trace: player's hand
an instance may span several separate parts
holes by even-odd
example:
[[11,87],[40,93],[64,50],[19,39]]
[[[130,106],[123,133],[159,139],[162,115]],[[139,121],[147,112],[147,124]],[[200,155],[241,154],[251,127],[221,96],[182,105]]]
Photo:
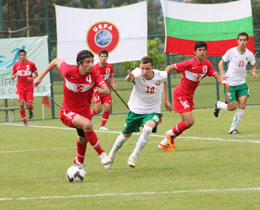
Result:
[[34,87],[36,87],[41,83],[42,79],[39,77],[38,77],[34,79],[33,82]]
[[27,81],[29,82],[33,82],[33,78],[29,77],[27,77]]
[[224,79],[222,80],[225,80],[230,76],[222,75],[220,76]]
[[257,78],[257,76],[256,72],[250,71],[250,73],[253,78]]
[[134,74],[129,70],[128,71],[128,75],[131,79],[132,80],[136,79],[135,78]]
[[166,101],[165,104],[166,109],[170,112],[172,112],[172,106],[170,102],[168,101]]
[[230,90],[230,86],[226,83],[222,84],[225,86],[225,90],[229,91]]
[[17,73],[15,73],[11,75],[11,79],[15,79],[17,75]]
[[115,84],[112,85],[112,86],[115,91],[117,88]]
[[103,93],[103,91],[100,87],[96,87],[94,91],[94,92]]

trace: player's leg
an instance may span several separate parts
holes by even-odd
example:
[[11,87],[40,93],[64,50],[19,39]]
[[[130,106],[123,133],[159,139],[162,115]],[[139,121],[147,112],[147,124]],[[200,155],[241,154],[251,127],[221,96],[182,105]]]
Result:
[[85,137],[85,135],[83,129],[77,129],[78,136],[77,145],[77,156],[73,159],[74,163],[84,168],[85,166],[84,162],[86,150],[87,148],[87,141]]
[[105,123],[106,124],[110,114],[110,104],[108,103],[104,103],[104,112],[102,118],[101,124],[100,126],[100,130],[109,130],[105,127]]
[[20,115],[25,127],[28,127],[28,125],[26,117],[25,108],[24,110],[25,96],[24,91],[21,89],[17,89],[16,96],[17,94],[17,99],[19,103],[19,109]]
[[101,95],[98,93],[94,93],[93,96],[93,101],[95,105],[95,106],[91,111],[91,115],[92,117],[102,112],[102,108]]
[[33,89],[29,89],[31,90],[27,90],[25,93],[25,96],[26,106],[29,111],[29,119],[32,119],[33,117],[33,107],[34,109],[33,104]]

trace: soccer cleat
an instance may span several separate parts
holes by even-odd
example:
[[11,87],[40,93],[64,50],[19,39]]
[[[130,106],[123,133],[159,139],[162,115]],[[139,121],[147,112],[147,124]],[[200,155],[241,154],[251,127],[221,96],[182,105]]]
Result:
[[136,162],[136,158],[135,158],[132,156],[130,156],[127,162],[130,167],[135,168]]
[[98,129],[101,130],[105,131],[110,130],[104,126],[102,126]]
[[109,158],[105,152],[103,152],[103,153],[99,155],[100,160],[101,162],[104,166],[110,163],[111,163],[111,159]]
[[166,137],[168,141],[169,146],[173,147],[171,148],[176,148],[176,144],[175,137],[176,136],[168,134],[168,132],[166,132]]
[[112,160],[110,163],[104,165],[104,168],[107,170],[111,169],[113,162]]
[[217,104],[218,102],[215,103],[214,116],[217,117],[218,117],[220,110],[217,106]]
[[242,134],[240,132],[235,129],[231,131],[230,130],[229,134]]
[[160,144],[158,146],[159,149],[162,149],[169,152],[173,152],[176,150],[172,150],[169,145],[169,144],[166,145]]
[[33,112],[29,112],[29,119],[33,119]]
[[24,123],[23,127],[24,126],[25,127],[29,127],[28,123]]
[[84,163],[80,163],[77,159],[77,155],[73,160],[74,164],[75,164],[84,169],[85,169],[85,164]]

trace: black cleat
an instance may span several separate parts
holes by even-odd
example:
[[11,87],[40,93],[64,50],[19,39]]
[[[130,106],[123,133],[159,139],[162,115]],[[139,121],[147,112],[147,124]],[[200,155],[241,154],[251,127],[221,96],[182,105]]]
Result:
[[33,112],[29,112],[29,119],[32,119],[33,117]]
[[231,131],[230,130],[229,134],[242,134],[240,132],[235,129]]
[[214,116],[217,117],[218,117],[220,110],[217,106],[217,102],[215,103]]

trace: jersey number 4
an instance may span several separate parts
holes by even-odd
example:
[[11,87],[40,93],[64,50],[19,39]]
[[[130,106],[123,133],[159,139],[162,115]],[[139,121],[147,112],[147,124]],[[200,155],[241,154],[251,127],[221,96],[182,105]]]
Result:
[[154,92],[154,87],[151,87],[147,86],[146,94],[147,93],[153,94]]

